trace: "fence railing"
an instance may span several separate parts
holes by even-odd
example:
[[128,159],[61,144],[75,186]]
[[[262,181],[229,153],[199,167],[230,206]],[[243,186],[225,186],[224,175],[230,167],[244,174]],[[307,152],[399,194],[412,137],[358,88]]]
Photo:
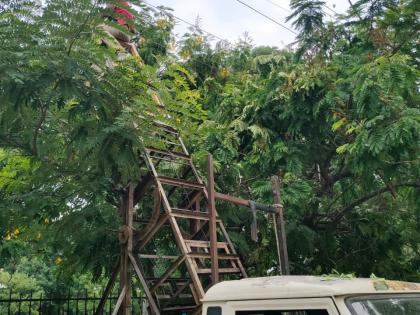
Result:
[[[94,314],[101,298],[100,294],[89,294],[87,290],[74,294],[70,294],[59,296],[46,296],[42,294],[37,294],[30,292],[25,294],[8,291],[1,289],[0,302],[0,314],[3,315],[89,315]],[[103,311],[103,315],[111,315],[115,306],[118,296],[112,295],[107,298]],[[141,296],[132,296],[132,314],[141,314],[142,303],[145,297]]]

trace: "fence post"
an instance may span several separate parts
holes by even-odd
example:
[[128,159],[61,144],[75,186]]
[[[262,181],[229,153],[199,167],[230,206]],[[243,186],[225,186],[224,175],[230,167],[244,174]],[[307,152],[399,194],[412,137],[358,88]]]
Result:
[[11,315],[11,304],[12,294],[12,290],[11,288],[9,292],[9,296],[8,311],[8,315]]
[[93,294],[93,300],[92,315],[96,314],[95,313],[96,308],[95,305],[96,305],[95,300],[96,296],[95,298],[95,291]]
[[79,295],[79,291],[77,291],[76,296],[76,315],[78,315],[78,309]]
[[[68,291],[67,307],[67,315],[70,313],[70,288]],[[63,308],[64,310],[64,307]]]
[[85,314],[87,314],[87,289],[85,289],[85,293],[84,306]]
[[33,295],[33,291],[31,289],[30,293],[29,306],[29,315],[31,315],[32,300]]
[[39,303],[39,307],[38,311],[41,315],[42,313],[42,298],[43,294],[41,292]]
[[21,309],[22,297],[22,293],[19,293],[19,297],[18,308],[18,315],[21,315]]

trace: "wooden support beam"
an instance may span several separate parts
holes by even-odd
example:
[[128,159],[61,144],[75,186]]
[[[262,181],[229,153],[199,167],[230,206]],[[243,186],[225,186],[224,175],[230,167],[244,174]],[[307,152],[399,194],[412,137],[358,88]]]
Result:
[[113,288],[120,269],[120,260],[118,259],[117,263],[112,272],[111,277],[108,282],[104,292],[103,293],[100,301],[97,308],[96,307],[95,315],[101,315],[103,314],[103,310],[107,299],[111,292]]
[[191,289],[193,295],[195,294],[194,289],[192,285],[191,279],[190,281],[188,281],[184,284],[179,287],[175,293],[171,296],[170,300],[166,302],[162,307],[162,308],[166,308],[167,305],[169,305],[170,301],[171,300],[177,298],[188,286],[192,286]]
[[124,299],[125,299],[126,291],[126,287],[123,287],[120,292],[120,294],[117,300],[116,305],[113,311],[112,315],[117,315],[120,309]]
[[162,259],[171,260],[175,260],[180,256],[168,255],[162,255],[144,254],[140,254],[137,256],[141,259]]
[[159,286],[161,286],[170,276],[180,265],[180,264],[184,262],[186,258],[186,256],[181,256],[176,260],[171,264],[171,265],[160,278],[150,289],[150,292],[153,294]]
[[241,206],[249,207],[249,201],[245,199],[239,197],[231,196],[229,195],[216,192],[215,193],[215,198],[221,200],[235,204]]
[[219,283],[219,270],[218,259],[217,236],[217,217],[215,205],[215,197],[214,176],[213,157],[209,153],[207,163],[207,170],[208,182],[207,187],[208,199],[209,221],[209,225],[210,243],[211,265],[211,272],[213,285]]
[[290,275],[289,266],[288,255],[285,228],[283,212],[283,207],[281,198],[280,187],[280,181],[277,175],[271,178],[272,183],[272,187],[274,196],[275,206],[277,211],[274,215],[274,225],[276,237],[277,248],[281,273],[284,275]]
[[144,238],[142,238],[142,240],[137,243],[135,247],[140,251],[142,250],[153,237],[160,228],[165,224],[169,217],[166,213],[159,218],[159,219],[156,224]]
[[152,311],[152,315],[159,315],[160,313],[155,301],[147,285],[147,283],[144,276],[141,271],[134,257],[131,253],[128,254],[129,258],[134,269],[139,279],[147,298]]
[[149,171],[141,180],[137,185],[134,192],[134,204],[137,204],[143,197],[147,191],[148,187],[152,184],[154,180],[153,176]]
[[201,190],[206,187],[204,185],[197,182],[194,182],[182,179],[178,179],[165,176],[158,176],[157,178],[162,184],[174,186],[191,189]]

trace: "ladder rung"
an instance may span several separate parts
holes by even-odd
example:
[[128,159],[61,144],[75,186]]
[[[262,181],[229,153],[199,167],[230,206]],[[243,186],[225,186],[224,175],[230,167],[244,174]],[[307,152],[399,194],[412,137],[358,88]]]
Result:
[[[228,254],[218,254],[218,259],[221,260],[237,260],[239,259],[238,255]],[[209,253],[189,253],[188,256],[194,258],[211,259],[211,254]]]
[[197,305],[187,305],[185,306],[178,306],[163,308],[163,311],[179,311],[187,309],[193,309],[197,308]]
[[173,208],[172,209],[172,215],[176,217],[182,218],[193,219],[205,220],[209,220],[209,214],[205,212],[194,211],[181,209]]
[[[189,278],[167,278],[164,283],[175,282],[178,284],[184,284],[192,280]],[[148,278],[145,280],[150,281],[157,281],[161,278]]]
[[[210,242],[208,241],[189,240],[188,240],[185,240],[185,243],[192,247],[209,248],[210,246]],[[226,248],[228,247],[228,243],[224,242],[218,242],[217,245],[218,248]]]
[[[220,274],[237,273],[241,273],[241,270],[238,268],[220,268],[218,269]],[[211,269],[209,268],[200,269],[202,268],[198,269],[197,268],[197,273],[200,274],[211,274]]]
[[158,180],[165,184],[187,188],[201,190],[205,188],[205,185],[197,182],[193,182],[181,179],[179,179],[163,176],[158,176],[157,179]]
[[145,149],[148,150],[146,151],[158,153],[163,155],[170,156],[175,158],[179,158],[184,159],[190,161],[191,159],[191,157],[190,156],[183,153],[176,152],[172,151],[167,151],[151,147]]
[[167,131],[174,134],[178,135],[178,131],[174,128],[162,122],[158,121],[154,121],[154,124],[159,127],[166,131]]
[[139,258],[144,259],[163,259],[174,260],[179,258],[179,256],[164,255],[160,255],[144,254],[138,254]]

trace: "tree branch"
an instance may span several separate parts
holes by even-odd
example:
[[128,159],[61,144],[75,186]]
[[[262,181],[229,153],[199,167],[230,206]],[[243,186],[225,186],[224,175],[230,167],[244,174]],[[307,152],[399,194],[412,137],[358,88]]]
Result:
[[35,127],[35,128],[32,140],[32,153],[35,157],[36,156],[38,155],[37,142],[39,134],[40,131],[43,123],[44,123],[46,116],[47,111],[47,107],[46,106],[42,106],[41,109],[41,114],[39,119]]
[[[390,192],[391,191],[390,187],[387,186],[372,192],[356,200],[348,205],[342,209],[337,213],[336,214],[331,221],[331,223],[336,223],[342,219],[346,214],[350,212],[357,206],[367,201],[368,200],[380,195],[386,192]],[[403,182],[405,183],[401,183],[393,185],[393,188],[406,187],[411,187],[420,188],[420,182]]]
[[95,1],[92,6],[91,10],[73,37],[70,42],[69,46],[67,50],[67,55],[70,56],[72,48],[74,44],[78,38],[81,34],[84,28],[92,17],[93,12],[97,5],[97,1]]

